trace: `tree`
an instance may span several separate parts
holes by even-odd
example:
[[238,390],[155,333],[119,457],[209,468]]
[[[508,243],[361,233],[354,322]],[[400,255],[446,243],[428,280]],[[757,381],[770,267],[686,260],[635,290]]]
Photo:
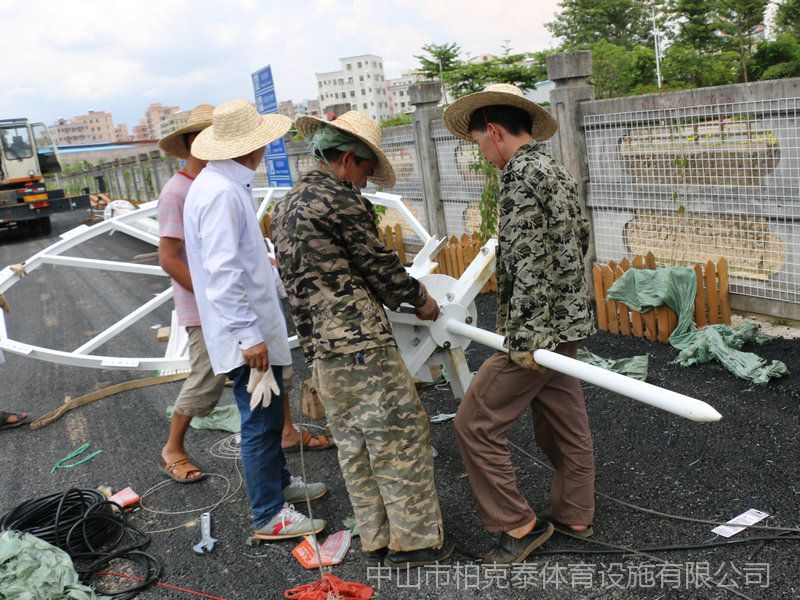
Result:
[[554,36],[563,39],[563,47],[570,49],[585,47],[599,41],[604,41],[623,47],[652,44],[652,34],[651,5],[640,0],[561,0],[560,5],[561,11],[556,14],[555,20],[545,25]]
[[674,43],[690,47],[699,52],[717,52],[721,47],[721,42],[718,33],[720,22],[718,0],[675,0],[670,4],[669,16],[676,24],[677,32],[674,37]]
[[674,43],[666,49],[662,63],[662,71],[664,79],[672,88],[699,87],[721,85],[735,82],[738,78],[737,53],[728,51],[723,51],[715,53],[705,53],[694,48],[688,44]]
[[761,42],[751,60],[751,73],[754,79],[765,80],[800,76],[800,42],[794,35],[784,34],[774,41]]
[[643,88],[649,88],[655,84],[655,52],[653,48],[648,46],[639,46],[628,48],[605,41],[599,41],[591,45],[593,65],[592,81],[595,87],[595,92],[598,99],[628,95],[634,93]]
[[460,47],[455,43],[446,43],[442,44],[434,43],[430,43],[423,46],[422,49],[428,55],[414,55],[420,62],[419,73],[429,79],[439,79],[441,73],[451,70],[459,64]]
[[547,79],[546,64],[546,57],[549,52],[538,52],[529,57],[522,54],[511,55],[495,58],[485,62],[475,63],[461,63],[453,69],[444,72],[442,80],[455,97],[483,90],[488,85],[494,83],[510,83],[524,90],[534,89],[536,83]]
[[753,32],[756,26],[763,23],[768,0],[719,0],[720,30],[724,34],[730,48],[738,52],[744,82],[749,82],[749,63],[753,50]]
[[790,34],[800,39],[800,0],[783,0],[778,7],[775,16],[775,22],[779,31],[782,33]]

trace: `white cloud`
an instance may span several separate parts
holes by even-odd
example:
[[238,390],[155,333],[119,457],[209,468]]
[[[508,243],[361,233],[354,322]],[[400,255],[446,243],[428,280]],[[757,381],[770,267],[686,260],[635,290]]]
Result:
[[302,99],[316,94],[315,72],[338,70],[340,57],[370,52],[382,56],[388,77],[397,76],[401,70],[415,67],[423,43],[454,41],[471,54],[499,53],[506,38],[514,50],[525,51],[547,48],[552,40],[542,25],[553,16],[557,1],[465,0],[233,0],[223,3],[212,0],[140,0],[131,3],[114,0],[83,0],[79,3],[53,0],[0,0],[0,17],[5,42],[0,57],[0,117],[25,116],[50,123],[58,117],[83,113],[91,108],[113,112],[116,121],[134,125],[148,103],[158,101],[188,109],[200,102],[217,103],[235,97],[252,98],[250,72],[272,63],[279,99]]

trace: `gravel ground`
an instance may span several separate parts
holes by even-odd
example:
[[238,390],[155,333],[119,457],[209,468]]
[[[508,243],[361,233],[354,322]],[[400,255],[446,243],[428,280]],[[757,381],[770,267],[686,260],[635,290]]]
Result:
[[[605,548],[599,542],[627,547],[682,546],[722,539],[709,532],[713,525],[692,523],[643,512],[618,501],[678,516],[723,522],[753,507],[771,514],[767,526],[800,527],[800,483],[795,462],[800,454],[800,389],[794,374],[760,387],[735,378],[717,364],[683,368],[672,364],[676,350],[644,340],[599,334],[586,341],[588,349],[609,359],[645,353],[650,354],[649,382],[706,400],[724,415],[721,423],[693,423],[592,386],[585,387],[595,444],[598,494],[594,544],[556,536],[525,566],[509,573],[479,570],[472,557],[486,552],[494,539],[484,532],[452,435],[452,422],[430,425],[437,453],[436,477],[447,533],[457,546],[452,565],[399,575],[380,570],[368,573],[356,538],[345,562],[333,570],[338,577],[376,586],[376,598],[393,598],[698,599],[736,598],[795,599],[800,597],[800,556],[794,541],[739,544],[707,549],[651,551],[651,558],[587,554]],[[234,461],[212,457],[211,446],[227,437],[226,433],[191,430],[186,441],[194,459],[215,476],[190,486],[167,483],[148,494],[147,506],[172,514],[138,511],[130,521],[154,534],[150,551],[164,560],[164,582],[223,599],[282,598],[284,589],[314,580],[317,574],[304,570],[291,555],[292,542],[248,547],[249,510]],[[177,383],[120,394],[79,409],[38,432],[23,428],[0,432],[0,515],[22,500],[72,487],[131,486],[142,495],[165,480],[156,468],[168,426],[163,413],[181,386]],[[43,267],[9,291],[12,312],[7,324],[12,337],[61,349],[72,349],[163,288],[166,282],[152,278]],[[1,407],[5,410],[25,410],[37,416],[56,408],[67,395],[74,396],[143,374],[64,367],[8,354],[0,372]],[[510,432],[520,488],[537,511],[546,512],[551,476],[532,440],[532,420],[522,418]],[[313,505],[314,515],[326,519],[331,532],[340,530],[351,511],[334,451],[307,453],[305,468],[309,479],[326,481],[332,491]],[[53,236],[37,239],[0,232],[0,265],[18,262],[53,242],[58,234],[77,225],[82,215],[63,214],[55,217]],[[150,326],[169,323],[168,310],[157,311],[101,352],[135,356],[164,351]],[[76,255],[126,260],[151,248],[123,236],[104,237]],[[217,503],[230,490],[230,499],[213,510],[213,532],[219,543],[211,556],[196,556],[190,548],[199,541],[198,509]],[[753,350],[768,359],[784,360],[792,373],[800,372],[800,352],[796,341],[777,339]],[[53,463],[85,441],[104,453],[79,467],[49,473]],[[447,388],[425,387],[420,394],[430,414],[455,412],[458,406]],[[478,299],[479,325],[493,328],[495,296],[485,294]],[[141,598],[192,598],[187,593],[157,587],[140,594]],[[473,371],[492,352],[475,344],[467,350]],[[727,583],[729,589],[696,583],[698,572]],[[295,350],[296,382],[309,374]],[[298,454],[288,456],[294,474],[302,472]],[[308,420],[298,412],[297,390],[292,397],[296,421]],[[233,402],[228,389],[222,402]]]

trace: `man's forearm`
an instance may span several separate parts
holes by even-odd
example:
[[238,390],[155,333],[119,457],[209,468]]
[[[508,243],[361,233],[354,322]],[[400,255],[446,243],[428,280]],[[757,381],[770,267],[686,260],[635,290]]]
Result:
[[193,288],[188,264],[179,257],[165,256],[160,256],[160,265],[164,271],[174,279],[179,285],[193,293]]

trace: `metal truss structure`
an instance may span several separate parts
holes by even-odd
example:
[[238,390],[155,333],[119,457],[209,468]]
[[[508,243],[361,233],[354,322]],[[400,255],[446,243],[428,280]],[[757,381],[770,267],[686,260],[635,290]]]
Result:
[[[433,273],[437,266],[434,260],[447,239],[433,239],[396,194],[377,193],[365,195],[371,202],[397,211],[423,243],[408,270],[410,275],[422,281],[440,306],[441,314],[435,322],[417,319],[412,306],[401,306],[397,311],[387,311],[401,353],[410,372],[422,380],[431,380],[428,365],[445,365],[455,398],[462,398],[472,377],[464,351],[473,340],[505,352],[503,336],[476,327],[477,315],[474,299],[495,270],[496,239],[487,242],[459,279]],[[9,338],[4,316],[0,310],[0,350],[54,363],[90,368],[171,372],[188,369],[188,340],[184,328],[178,326],[173,310],[171,333],[165,357],[124,357],[93,354],[96,350],[172,298],[171,286],[70,352],[56,350],[30,344]],[[99,235],[115,232],[128,235],[157,247],[159,242],[155,202],[148,202],[137,210],[121,214],[92,226],[82,225],[61,235],[61,239],[25,261],[24,270],[28,273],[43,265],[93,269],[167,277],[159,266],[127,262],[64,256],[64,252]],[[696,421],[717,421],[722,416],[704,402],[586,364],[546,350],[537,350],[534,355],[539,364],[574,376],[640,401]],[[260,221],[271,204],[286,194],[288,188],[263,188],[254,190],[259,200],[255,213]],[[22,274],[10,266],[0,271],[0,294],[20,280]],[[289,339],[291,347],[298,346],[295,336]]]

